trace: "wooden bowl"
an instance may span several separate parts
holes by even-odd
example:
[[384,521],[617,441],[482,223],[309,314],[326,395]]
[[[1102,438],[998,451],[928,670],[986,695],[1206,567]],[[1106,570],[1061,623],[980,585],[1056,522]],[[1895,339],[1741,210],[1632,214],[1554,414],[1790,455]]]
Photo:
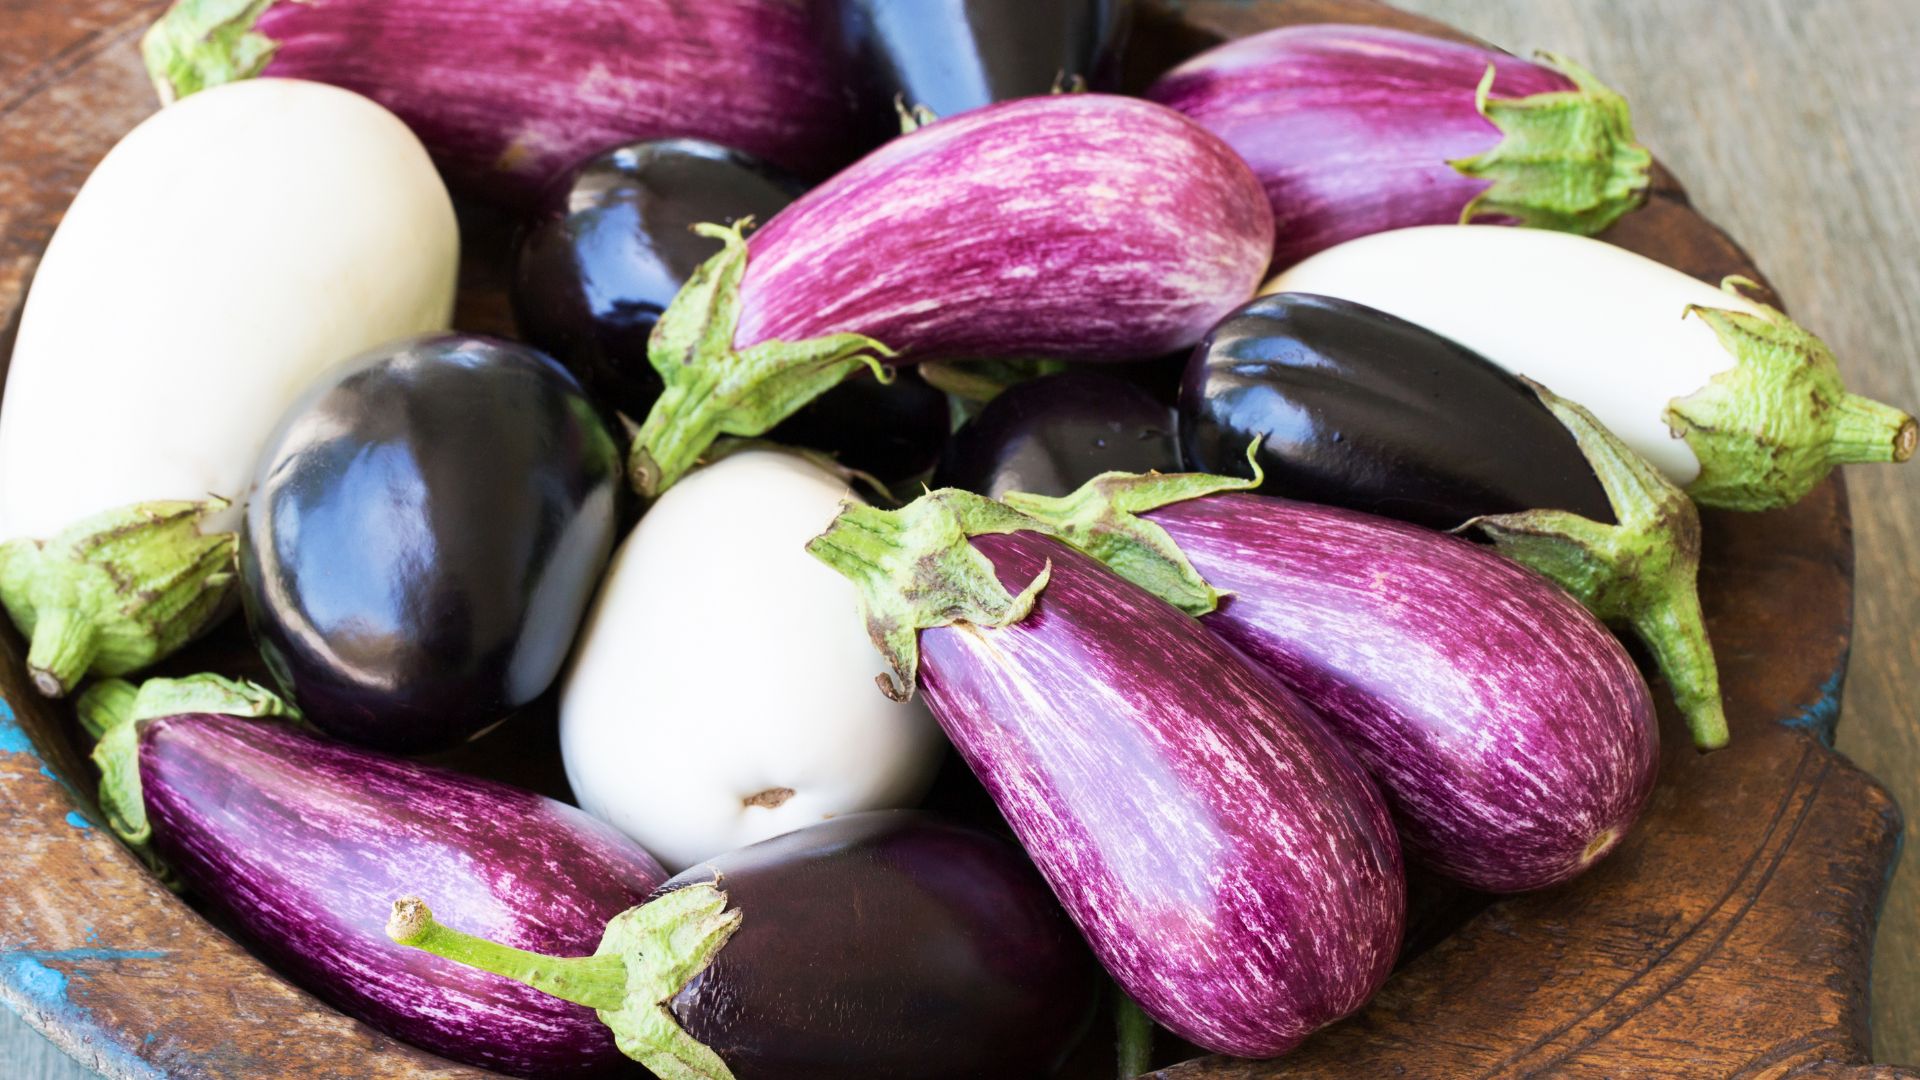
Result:
[[[1664,763],[1653,802],[1638,830],[1595,870],[1565,888],[1495,901],[1420,881],[1404,965],[1364,1013],[1317,1035],[1286,1060],[1261,1063],[1202,1057],[1161,1074],[1187,1080],[1293,1076],[1920,1077],[1868,1062],[1868,975],[1874,926],[1902,826],[1887,791],[1830,749],[1850,637],[1852,549],[1845,488],[1836,476],[1792,509],[1753,515],[1707,513],[1702,593],[1723,671],[1733,746],[1708,756],[1694,753],[1661,688]],[[11,852],[0,892],[0,996],[64,1049],[111,1077],[332,1078],[485,1076],[386,1038],[292,987],[142,869],[98,823],[93,784],[69,709],[35,696],[23,675],[24,643],[7,626],[0,634],[0,824]],[[0,362],[3,371],[30,268],[81,181],[116,139],[156,106],[133,45],[158,8],[137,0],[48,1],[12,9],[0,57]],[[1460,36],[1370,0],[1144,0],[1129,68],[1137,81],[1216,41],[1284,24],[1319,21],[1379,23]],[[1714,282],[1727,273],[1761,277],[1740,248],[1692,210],[1679,186],[1662,172],[1648,206],[1623,220],[1606,238]],[[476,218],[469,230],[470,260],[458,323],[463,329],[505,331],[497,224]],[[539,724],[522,724],[519,740],[545,737]]]

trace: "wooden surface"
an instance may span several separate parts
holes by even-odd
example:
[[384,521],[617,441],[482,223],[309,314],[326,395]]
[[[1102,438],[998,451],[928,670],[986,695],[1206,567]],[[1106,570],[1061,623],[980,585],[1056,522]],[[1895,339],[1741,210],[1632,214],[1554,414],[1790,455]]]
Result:
[[[1831,484],[1792,511],[1741,519],[1711,515],[1706,596],[1729,685],[1735,747],[1703,758],[1686,749],[1671,716],[1662,785],[1644,827],[1596,872],[1569,889],[1495,905],[1409,965],[1362,1018],[1328,1032],[1282,1064],[1186,1066],[1169,1075],[1905,1076],[1850,1067],[1866,1060],[1865,955],[1898,824],[1884,790],[1821,747],[1813,732],[1833,718],[1849,603],[1845,496]],[[1914,204],[1875,205],[1915,162],[1913,92],[1893,84],[1898,32],[1874,36],[1836,12],[1851,6],[1892,21],[1906,0],[1793,6],[1785,0],[1578,5],[1527,0],[1423,0],[1415,5],[1513,47],[1547,45],[1583,58],[1635,101],[1644,137],[1744,239],[1773,235],[1781,247],[1759,253],[1799,315],[1835,344],[1857,388],[1920,404],[1911,357],[1915,310],[1890,276],[1914,273]],[[17,639],[8,641],[0,684],[20,708],[19,726],[0,721],[0,817],[13,870],[0,892],[0,993],[113,1075],[429,1075],[434,1066],[285,990],[172,898],[158,895],[43,772],[26,739],[48,752],[51,772],[85,776],[62,742],[64,720],[18,695]],[[0,3],[0,310],[5,314],[66,195],[147,100],[131,46],[150,9],[124,0]],[[1884,698],[1857,687],[1844,744],[1866,726],[1881,747],[1916,737],[1903,681],[1920,677],[1909,625],[1881,627],[1900,658],[1883,668]],[[1625,239],[1703,273],[1740,269],[1738,256],[1671,200],[1625,225]],[[1866,589],[1859,610],[1909,619],[1916,585],[1892,527],[1875,581],[1873,506],[1861,512]],[[1833,39],[1853,34],[1850,56],[1886,49],[1879,72],[1824,62],[1788,44],[1826,24]],[[1263,14],[1236,4],[1188,2],[1193,19],[1248,29]],[[1916,477],[1883,469],[1856,473],[1860,496],[1912,492]],[[1911,1015],[1887,1010],[1889,1060],[1911,1060]],[[1910,781],[1916,756],[1910,742],[1879,771]],[[1890,98],[1859,98],[1859,81],[1877,74]],[[1298,0],[1284,8],[1297,16],[1332,7]],[[235,982],[200,986],[216,969]]]

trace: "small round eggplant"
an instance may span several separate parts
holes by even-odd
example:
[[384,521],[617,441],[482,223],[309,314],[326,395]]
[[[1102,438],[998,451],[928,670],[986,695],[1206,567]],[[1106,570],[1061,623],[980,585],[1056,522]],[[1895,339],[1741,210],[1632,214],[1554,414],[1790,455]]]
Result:
[[341,738],[403,753],[445,749],[487,728],[543,693],[557,673],[611,551],[619,509],[619,450],[576,380],[550,359],[524,346],[488,338],[446,335],[403,341],[350,361],[314,387],[284,416],[261,461],[241,540],[242,593],[253,634],[272,672],[316,726]]
[[1247,446],[1258,437],[1263,493],[1347,508],[1447,530],[1475,517],[1541,509],[1566,510],[1606,524],[1615,521],[1607,495],[1573,436],[1525,385],[1476,353],[1408,321],[1351,302],[1310,294],[1284,293],[1255,299],[1221,322],[1193,352],[1181,390],[1178,421],[1185,467],[1198,472],[1248,477]]
[[1067,372],[1019,384],[999,394],[951,438],[936,472],[933,488],[956,487],[997,499],[1009,490],[1062,496],[1104,472],[1180,471],[1173,411],[1137,385],[1100,373]]
[[435,923],[423,904],[409,898],[396,903],[389,933],[397,941],[518,978],[550,993],[597,1008],[629,1054],[663,1075],[771,1080],[855,1077],[939,1080],[992,1076],[1042,1076],[1057,1068],[1088,1027],[1097,996],[1096,966],[1044,882],[1016,848],[997,838],[914,811],[883,811],[844,816],[709,860],[663,884],[645,904],[612,920],[594,957],[554,958],[512,952]]

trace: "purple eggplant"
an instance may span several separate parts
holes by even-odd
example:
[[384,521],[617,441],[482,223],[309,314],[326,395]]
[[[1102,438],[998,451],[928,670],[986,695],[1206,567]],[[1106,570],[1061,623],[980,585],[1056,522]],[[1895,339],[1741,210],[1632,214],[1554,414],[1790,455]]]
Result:
[[1203,53],[1160,78],[1146,95],[1185,114],[1225,140],[1255,169],[1271,201],[1276,224],[1275,268],[1284,268],[1347,239],[1412,226],[1486,219],[1593,235],[1644,201],[1651,157],[1634,139],[1627,102],[1576,64],[1549,55],[1534,63],[1488,48],[1377,27],[1326,24],[1286,27],[1238,39]]
[[934,477],[932,487],[955,487],[995,498],[1010,490],[1055,495],[1065,494],[1098,475],[1112,471],[1179,471],[1180,465],[1173,411],[1140,387],[1101,372],[1066,372],[1023,383],[1001,392],[951,437]]
[[638,902],[667,877],[656,861],[614,829],[570,806],[521,790],[304,734],[286,721],[196,712],[172,713],[171,708],[217,707],[265,713],[283,708],[257,686],[204,680],[152,680],[137,692],[122,682],[88,692],[81,713],[103,735],[95,756],[103,771],[101,802],[118,833],[151,849],[188,889],[246,934],[268,960],[300,986],[383,1032],[458,1061],[521,1076],[596,1075],[625,1064],[613,1039],[588,1009],[553,999],[519,984],[398,947],[384,935],[383,913],[399,890],[418,891],[454,919],[521,948],[566,952],[591,949],[607,919]]
[[1008,494],[1007,502],[1046,522],[1150,590],[1201,616],[1206,627],[1273,674],[1314,707],[1382,785],[1412,855],[1449,877],[1486,891],[1513,892],[1555,885],[1580,873],[1617,844],[1643,811],[1654,783],[1660,742],[1648,689],[1624,649],[1586,610],[1553,584],[1499,555],[1456,538],[1368,515],[1234,491],[1258,483],[1192,474],[1170,476],[1115,473],[1060,499]]
[[609,146],[641,139],[688,137],[715,140],[803,174],[825,175],[857,154],[838,73],[818,48],[803,5],[795,0],[495,0],[480,4],[443,0],[178,0],[142,41],[147,68],[164,99],[171,100],[220,83],[261,75],[327,83],[355,91],[384,105],[412,128],[456,187],[495,201],[524,205],[566,169]]
[[1040,877],[1014,847],[999,838],[915,811],[880,811],[842,816],[707,860],[662,885],[646,903],[611,920],[594,956],[529,956],[465,933],[452,915],[444,923],[416,897],[396,901],[389,931],[394,940],[487,969],[511,973],[531,985],[596,1009],[628,1054],[658,1074],[696,1080],[837,1080],[842,1077],[960,1080],[991,1076],[1026,1077],[1051,1074],[1086,1030],[1097,998],[1096,968]]
[[1272,214],[1252,174],[1226,145],[1169,109],[1136,100],[1097,94],[1070,94],[1000,103],[942,121],[896,139],[792,204],[751,237],[713,226],[729,246],[699,271],[661,319],[649,356],[668,386],[635,439],[633,480],[643,495],[655,495],[684,473],[717,435],[756,436],[859,366],[950,357],[1118,360],[1152,357],[1193,346],[1218,319],[1252,296],[1266,265]]
[[859,586],[871,634],[896,673],[888,692],[904,698],[919,681],[937,719],[983,784],[1110,974],[1153,1020],[1206,1049],[1248,1057],[1278,1056],[1315,1030],[1360,1008],[1386,979],[1400,942],[1406,897],[1399,848],[1386,807],[1356,762],[1304,705],[1190,618],[1094,561],[1031,528],[1037,523],[979,496],[946,488],[894,512],[851,506],[808,549]]

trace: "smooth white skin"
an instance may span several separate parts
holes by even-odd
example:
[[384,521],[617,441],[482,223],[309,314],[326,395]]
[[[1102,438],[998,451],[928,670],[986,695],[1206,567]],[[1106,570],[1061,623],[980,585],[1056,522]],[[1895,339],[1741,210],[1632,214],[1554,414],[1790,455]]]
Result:
[[[874,683],[885,666],[865,630],[853,584],[804,551],[852,495],[842,479],[798,457],[774,451],[748,451],[694,472],[667,491],[616,553],[561,690],[560,743],[568,777],[582,808],[623,830],[674,872],[705,858],[844,813],[914,805],[925,794],[945,742],[923,703],[893,704]],[[794,793],[778,807],[747,804],[754,795],[783,787]]]
[[1690,305],[1758,313],[1754,304],[1645,257],[1590,238],[1550,231],[1489,225],[1450,225],[1397,230],[1350,241],[1308,259],[1270,281],[1261,294],[1285,291],[1322,294],[1361,303],[1429,328],[1589,409],[1604,425],[1683,488],[1699,475],[1699,462],[1691,448],[1668,428],[1664,415],[1670,401],[1690,395],[1737,361],[1703,320],[1685,314]]
[[286,408],[325,369],[381,343],[449,326],[458,266],[458,234],[450,197],[417,138],[384,108],[354,93],[315,83],[260,78],[215,87],[163,109],[122,138],[82,186],[47,248],[24,308],[0,418],[0,539],[50,536],[92,514],[146,500],[227,497],[237,505],[210,527],[232,528],[265,439]]

